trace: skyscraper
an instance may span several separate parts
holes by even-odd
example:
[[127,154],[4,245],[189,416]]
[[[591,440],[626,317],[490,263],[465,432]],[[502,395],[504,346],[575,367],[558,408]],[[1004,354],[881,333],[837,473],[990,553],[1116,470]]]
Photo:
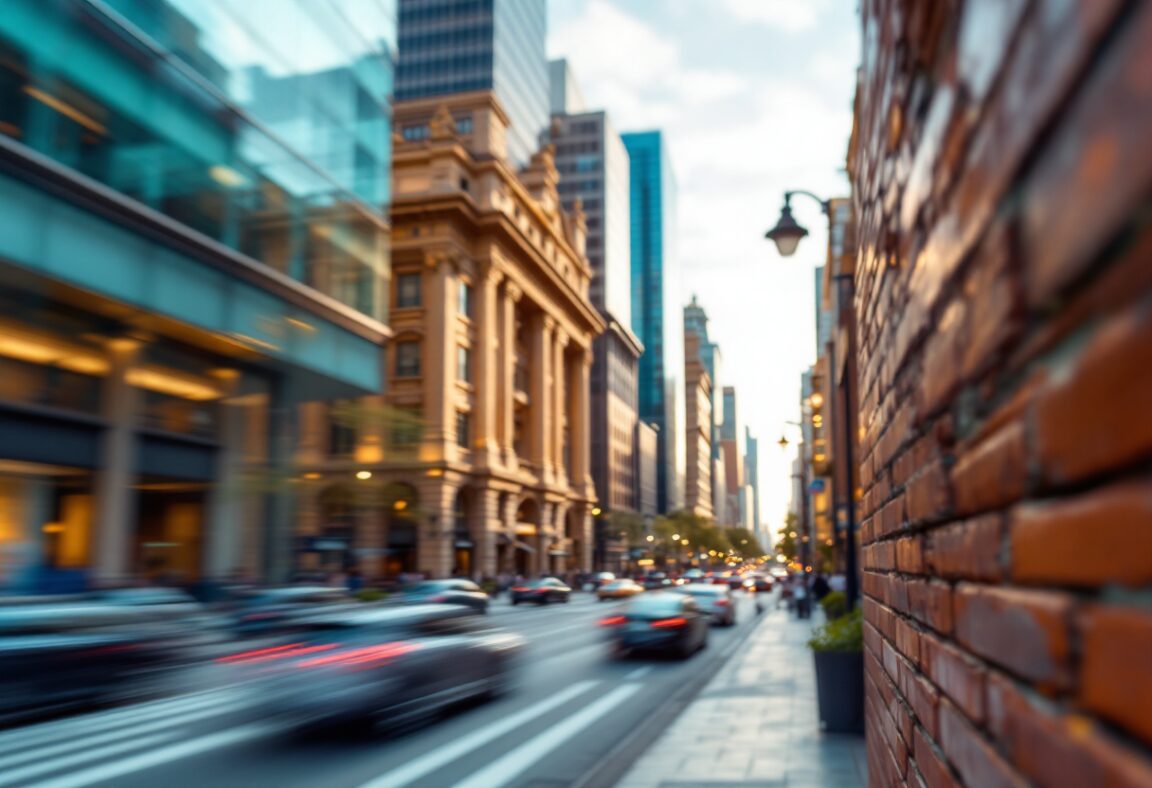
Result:
[[757,538],[764,542],[764,536],[760,533],[761,527],[761,507],[759,485],[758,460],[758,440],[752,434],[750,429],[746,425],[745,430],[745,460],[744,458],[746,483],[751,489],[751,496],[750,501],[752,529]]
[[721,429],[721,449],[723,456],[725,475],[724,483],[726,494],[725,511],[726,525],[743,525],[744,511],[746,507],[742,506],[743,489],[745,482],[744,454],[740,445],[741,430],[738,418],[736,391],[734,387],[727,386],[723,388],[723,421]]
[[712,415],[710,438],[711,457],[709,471],[709,485],[713,495],[712,508],[715,519],[721,522],[725,521],[724,499],[716,494],[723,489],[724,481],[720,431],[724,414],[720,381],[721,354],[719,346],[709,340],[707,314],[693,294],[692,301],[684,309],[684,334],[687,349],[690,335],[696,337],[699,359],[707,373],[711,383],[711,397],[710,404]]
[[685,428],[683,365],[683,333],[680,319],[679,265],[676,254],[676,186],[663,133],[657,130],[621,135],[630,158],[632,326],[645,348],[639,367],[639,399],[641,419],[655,424],[659,429],[658,508],[662,513],[683,507],[685,460],[682,445]]
[[509,158],[518,166],[525,166],[536,149],[539,135],[547,126],[549,114],[549,80],[545,50],[546,20],[546,0],[462,0],[445,4],[442,0],[399,0],[399,57],[395,97],[400,101],[484,90],[494,91],[510,121],[507,141]]
[[554,146],[562,207],[571,213],[579,199],[586,217],[587,236],[586,253],[593,272],[589,297],[606,322],[608,329],[594,342],[594,361],[591,373],[591,399],[592,473],[603,510],[638,511],[634,454],[638,412],[638,363],[643,347],[629,326],[631,310],[629,178],[628,154],[604,111],[585,111],[566,61],[551,62],[553,113],[549,137]]

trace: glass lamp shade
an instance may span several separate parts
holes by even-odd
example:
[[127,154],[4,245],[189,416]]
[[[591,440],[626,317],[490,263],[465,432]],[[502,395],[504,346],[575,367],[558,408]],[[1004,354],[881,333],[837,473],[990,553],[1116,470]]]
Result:
[[808,234],[807,230],[796,222],[789,207],[786,205],[782,208],[780,218],[775,226],[764,235],[775,243],[781,256],[786,257],[793,255],[798,247],[800,240]]

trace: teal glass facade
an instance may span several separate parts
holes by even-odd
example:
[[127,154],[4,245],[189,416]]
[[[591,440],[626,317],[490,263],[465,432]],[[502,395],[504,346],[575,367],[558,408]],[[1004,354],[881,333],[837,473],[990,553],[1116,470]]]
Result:
[[539,134],[547,127],[549,115],[549,82],[545,45],[547,16],[545,0],[399,0],[399,57],[396,92],[397,101],[492,89],[510,117],[508,141],[509,157],[517,164],[525,164],[536,149]]
[[622,134],[630,162],[631,259],[632,328],[645,348],[639,364],[639,407],[641,420],[657,425],[659,430],[658,507],[661,512],[673,511],[683,505],[684,457],[681,444],[685,429],[683,365],[684,359],[681,313],[680,274],[675,241],[676,217],[676,186],[666,143],[660,130]]

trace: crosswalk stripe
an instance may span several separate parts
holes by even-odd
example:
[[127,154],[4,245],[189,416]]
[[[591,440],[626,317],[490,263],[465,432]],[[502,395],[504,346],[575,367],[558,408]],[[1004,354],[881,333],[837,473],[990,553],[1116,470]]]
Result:
[[172,727],[231,712],[243,707],[244,702],[233,702],[226,704],[179,715],[160,721],[149,720],[125,727],[120,727],[86,738],[77,738],[46,746],[34,746],[23,749],[17,754],[0,758],[0,776],[8,768],[29,761],[41,760],[79,749],[95,746],[144,733],[156,732]]
[[464,736],[447,745],[437,748],[407,762],[404,766],[386,773],[364,784],[361,788],[399,788],[415,781],[480,747],[557,708],[591,689],[600,682],[593,680],[585,680],[572,685],[552,696],[525,708],[500,721]]
[[25,785],[28,779],[70,768],[76,765],[115,756],[134,749],[145,749],[170,740],[179,735],[177,731],[170,731],[166,733],[135,738],[125,742],[121,742],[59,758],[6,772],[0,775],[0,785],[6,786]]
[[281,730],[283,726],[273,723],[259,722],[240,726],[164,747],[134,756],[87,769],[32,785],[25,788],[81,788],[211,750],[269,736]]
[[546,730],[474,773],[467,779],[456,784],[455,788],[495,788],[508,784],[523,772],[554,749],[621,704],[641,688],[638,684],[624,684],[565,720]]
[[81,736],[89,732],[101,732],[157,717],[192,711],[206,706],[227,704],[236,697],[224,691],[167,699],[161,703],[153,703],[117,710],[113,712],[92,714],[79,718],[59,720],[9,732],[0,737],[0,755],[64,738]]

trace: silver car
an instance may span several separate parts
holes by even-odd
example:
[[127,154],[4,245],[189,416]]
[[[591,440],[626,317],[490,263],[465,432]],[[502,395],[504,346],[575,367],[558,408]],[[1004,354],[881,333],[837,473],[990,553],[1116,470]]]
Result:
[[735,601],[731,591],[727,585],[688,584],[671,589],[676,593],[688,595],[695,599],[701,611],[707,613],[713,622],[726,626],[733,626],[736,622]]

